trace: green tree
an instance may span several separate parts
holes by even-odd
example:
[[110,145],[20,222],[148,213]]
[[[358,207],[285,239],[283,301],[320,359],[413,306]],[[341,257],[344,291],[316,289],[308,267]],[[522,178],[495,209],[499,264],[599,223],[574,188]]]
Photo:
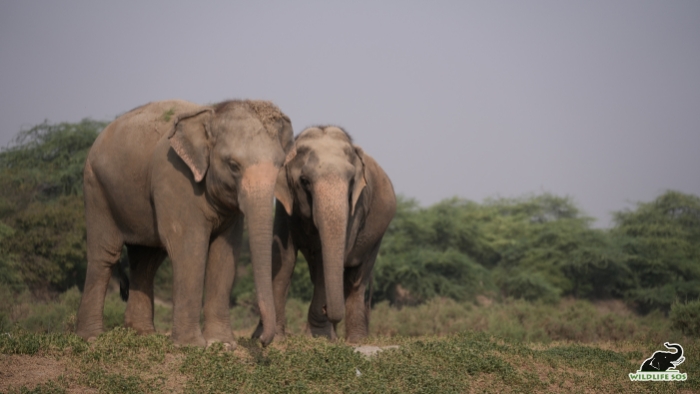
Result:
[[415,201],[400,197],[396,216],[385,235],[375,274],[377,281],[375,296],[377,300],[386,299],[396,302],[398,292],[415,302],[420,302],[434,296],[443,296],[461,300],[473,298],[477,294],[498,289],[503,296],[533,300],[556,301],[560,295],[572,295],[580,297],[608,297],[621,295],[620,288],[629,282],[629,273],[618,243],[614,242],[606,231],[591,228],[592,219],[583,215],[569,198],[545,194],[513,199],[490,199],[481,204],[457,198],[448,199],[427,208],[420,208]]
[[82,195],[82,172],[87,152],[100,131],[107,123],[86,119],[78,123],[50,124],[46,122],[19,133],[11,146],[0,152],[0,220],[2,224],[0,242],[0,271],[8,273],[4,276],[15,287],[23,284],[35,292],[64,291],[73,286],[83,284],[86,266],[85,229]]
[[627,298],[638,305],[641,311],[647,312],[657,308],[667,312],[676,300],[682,301],[699,299],[700,293],[700,197],[673,191],[668,191],[651,202],[637,204],[636,210],[627,210],[615,213],[616,226],[614,232],[621,238],[622,248],[633,277],[633,286],[625,293]]

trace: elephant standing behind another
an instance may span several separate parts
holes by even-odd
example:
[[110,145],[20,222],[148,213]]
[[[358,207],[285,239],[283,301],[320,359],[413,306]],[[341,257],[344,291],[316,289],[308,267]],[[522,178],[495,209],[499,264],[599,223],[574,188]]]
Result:
[[[397,200],[389,178],[374,159],[353,143],[351,137],[341,128],[332,126],[306,128],[295,140],[296,157],[281,170],[277,185],[281,188],[277,198],[274,228],[273,261],[273,288],[277,318],[277,335],[285,335],[285,304],[298,249],[302,252],[308,263],[314,290],[308,316],[308,329],[311,334],[336,338],[336,324],[345,318],[346,338],[349,343],[357,342],[368,335],[369,305],[365,303],[365,293],[383,236],[395,213]],[[260,335],[265,322],[261,321],[254,335]]]
[[[244,214],[248,222],[253,271],[262,321],[273,325],[260,336],[264,345],[274,338],[275,317],[273,302],[271,276],[272,213],[271,204],[279,171],[286,159],[293,157],[293,134],[290,119],[271,103],[264,101],[232,100],[209,106],[203,106],[183,101],[173,100],[146,104],[119,117],[102,131],[89,152],[84,171],[84,193],[86,213],[88,266],[84,290],[77,317],[76,333],[87,340],[103,332],[103,305],[112,266],[118,261],[123,245],[127,245],[132,277],[124,323],[141,333],[153,332],[153,277],[167,253],[173,262],[173,317],[172,340],[178,344],[204,345],[214,342],[234,343],[229,317],[229,297],[241,244]],[[204,291],[204,330],[199,329]]]

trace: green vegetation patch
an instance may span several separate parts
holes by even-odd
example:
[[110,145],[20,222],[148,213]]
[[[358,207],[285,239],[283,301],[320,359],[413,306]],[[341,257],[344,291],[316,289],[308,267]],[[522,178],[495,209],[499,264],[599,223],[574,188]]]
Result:
[[88,344],[80,338],[72,334],[64,334],[58,333],[42,334],[29,332],[21,329],[12,332],[8,332],[0,334],[0,353],[5,354],[21,354],[32,355],[36,354],[40,351],[45,354],[62,354],[68,349],[75,354],[84,353],[88,348]]
[[[659,344],[621,341],[603,346],[559,343],[546,346],[474,332],[463,332],[455,335],[418,337],[370,338],[367,343],[395,344],[398,348],[387,349],[371,357],[361,355],[341,340],[333,342],[320,338],[293,335],[264,349],[255,340],[241,338],[235,351],[226,350],[221,344],[206,348],[176,347],[163,335],[138,336],[132,330],[115,329],[98,337],[95,342],[88,344],[71,334],[35,334],[20,332],[0,338],[0,350],[8,357],[18,354],[52,354],[55,358],[75,367],[72,373],[33,387],[9,387],[9,392],[62,392],[82,387],[109,393],[130,392],[170,392],[174,390],[197,393],[309,393],[332,392],[354,393],[377,392],[400,393],[531,392],[670,392],[678,390],[696,391],[699,387],[700,364],[690,358],[680,368],[688,374],[689,380],[660,386],[629,381],[627,374],[636,370],[642,361],[658,348]],[[700,343],[687,338],[683,342],[687,354],[698,354]]]
[[170,121],[172,117],[175,113],[175,107],[171,107],[171,108],[164,112],[161,117],[163,121],[168,122]]
[[684,334],[696,337],[700,337],[700,301],[696,301],[698,300],[685,303],[676,303],[672,305],[669,317],[672,321],[673,327],[683,332]]
[[66,388],[61,384],[53,381],[49,381],[49,382],[41,384],[36,385],[35,387],[30,389],[25,386],[21,386],[20,388],[10,390],[6,393],[11,394],[62,394],[67,393]]
[[571,345],[567,346],[558,346],[545,350],[540,353],[542,358],[554,358],[570,366],[578,368],[595,369],[603,369],[608,368],[610,363],[626,366],[632,366],[628,359],[622,354],[610,350],[606,350],[588,346],[578,345]]

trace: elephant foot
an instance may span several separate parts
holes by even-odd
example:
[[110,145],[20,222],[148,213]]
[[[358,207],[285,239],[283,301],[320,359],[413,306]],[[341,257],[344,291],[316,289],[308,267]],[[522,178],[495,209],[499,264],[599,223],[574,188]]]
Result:
[[188,336],[176,335],[174,332],[171,337],[174,344],[179,347],[182,346],[189,346],[206,347],[207,343],[202,335],[196,335]]
[[287,335],[283,328],[280,332],[279,328],[275,335],[275,339],[280,340],[285,340],[287,337]]
[[222,343],[227,350],[231,350],[235,349],[237,345],[230,328],[227,328],[219,330],[205,330],[203,336],[206,342],[206,348],[216,343]]
[[334,327],[329,321],[327,324],[319,326],[309,323],[307,323],[305,331],[306,334],[313,337],[325,337],[331,340],[336,340],[337,336]]
[[76,335],[84,339],[85,341],[90,342],[94,342],[100,334],[101,334],[105,331],[102,329],[80,329],[80,328],[76,330]]
[[350,344],[358,344],[362,342],[367,336],[368,335],[350,335],[346,337],[346,342]]
[[132,323],[125,323],[125,327],[133,329],[137,334],[142,335],[147,335],[154,334],[156,331],[154,326],[152,325],[147,325]]
[[221,343],[223,347],[223,350],[228,351],[232,351],[236,349],[237,348],[237,344],[235,340],[233,340],[226,342],[215,340],[211,341],[207,339],[206,347],[208,348],[218,343]]
[[[282,340],[286,339],[286,329],[284,325],[280,325],[276,326],[275,339],[282,339]],[[262,322],[259,322],[259,323],[251,336],[251,338],[256,339],[260,338],[263,332],[263,327]]]

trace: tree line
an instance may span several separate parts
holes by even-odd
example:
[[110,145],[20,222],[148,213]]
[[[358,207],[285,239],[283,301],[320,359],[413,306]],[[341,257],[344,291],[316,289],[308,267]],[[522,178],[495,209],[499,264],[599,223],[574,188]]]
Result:
[[[421,207],[415,200],[400,196],[396,216],[385,235],[373,275],[372,302],[387,300],[396,306],[422,304],[434,297],[445,297],[460,301],[474,301],[478,295],[494,299],[513,298],[553,304],[562,297],[593,299],[622,299],[643,313],[658,309],[666,313],[674,303],[700,299],[700,197],[669,190],[654,200],[614,214],[614,226],[609,229],[592,228],[593,220],[578,209],[571,198],[545,194],[514,198],[493,198],[480,203],[458,198],[447,199],[428,207]],[[19,133],[11,145],[0,152],[0,285],[15,292],[30,291],[38,298],[47,298],[84,283],[86,265],[85,228],[82,195],[82,170],[87,152],[106,122],[86,119],[77,123],[41,124]],[[246,274],[250,255],[244,251],[231,297],[233,303],[245,302],[253,290],[252,277]],[[310,300],[312,288],[305,263],[300,254],[290,292],[292,297]],[[157,286],[169,289],[169,267],[167,261],[159,271]]]

